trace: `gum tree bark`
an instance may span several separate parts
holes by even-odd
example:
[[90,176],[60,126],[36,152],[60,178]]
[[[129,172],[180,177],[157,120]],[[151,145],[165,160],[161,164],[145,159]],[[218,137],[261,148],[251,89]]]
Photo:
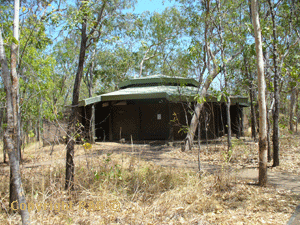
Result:
[[26,205],[25,193],[22,187],[22,183],[21,179],[19,163],[18,134],[18,113],[19,107],[18,100],[19,78],[17,74],[17,57],[18,51],[19,29],[19,7],[20,3],[19,0],[15,0],[14,5],[14,28],[13,30],[14,40],[11,47],[11,71],[9,71],[8,65],[5,53],[4,44],[2,36],[2,31],[0,28],[0,61],[2,72],[2,78],[4,86],[6,93],[7,127],[4,134],[4,139],[6,150],[8,154],[10,163],[10,207],[12,206],[16,209],[22,209],[24,210],[19,210],[21,215],[22,220],[22,224],[29,224],[30,222],[29,214],[27,208],[28,207],[19,207]]
[[255,37],[255,43],[257,59],[258,88],[259,96],[258,95],[259,107],[259,185],[264,187],[267,183],[267,126],[266,115],[265,90],[265,86],[264,67],[263,56],[262,45],[261,30],[258,11],[257,6],[257,0],[251,0],[252,14],[252,21],[254,29]]

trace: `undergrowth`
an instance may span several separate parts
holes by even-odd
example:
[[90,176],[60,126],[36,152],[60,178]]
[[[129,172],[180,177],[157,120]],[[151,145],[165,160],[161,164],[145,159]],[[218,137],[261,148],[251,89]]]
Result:
[[[34,209],[30,211],[31,221],[35,224],[265,224],[285,224],[300,199],[298,195],[287,191],[277,190],[272,187],[262,188],[248,184],[249,181],[242,181],[237,178],[224,165],[213,174],[203,173],[200,178],[198,172],[185,168],[163,167],[144,160],[137,156],[120,153],[106,154],[107,153],[83,157],[76,161],[74,191],[64,191],[65,168],[63,163],[54,163],[50,165],[45,165],[22,169],[23,186],[26,193],[27,202],[34,204]],[[224,147],[205,155],[204,159],[220,162],[234,164],[242,161],[246,163],[254,152],[250,147],[237,140],[232,153],[231,162],[225,162],[221,152]],[[5,211],[9,208],[8,201],[9,183],[8,169],[0,175],[0,193],[2,208],[0,215],[0,220],[7,224],[15,224],[20,223],[20,216],[16,214],[10,214]],[[36,208],[40,204],[45,204],[45,208]],[[73,204],[71,209],[62,204],[69,204]],[[177,157],[184,157],[181,152]],[[177,150],[170,153],[176,155]]]

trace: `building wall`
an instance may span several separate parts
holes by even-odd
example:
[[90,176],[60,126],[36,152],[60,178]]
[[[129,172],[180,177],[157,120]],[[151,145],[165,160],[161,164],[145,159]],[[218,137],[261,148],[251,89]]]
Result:
[[140,139],[145,140],[164,140],[168,139],[169,135],[170,127],[170,121],[168,103],[155,103],[153,104],[149,104],[141,105],[140,108],[140,131],[141,131],[140,135]]
[[[95,104],[95,136],[98,138],[95,140],[100,141],[108,141],[109,139],[109,124],[110,112],[110,108],[108,103],[97,103],[99,104]],[[104,108],[103,106],[104,104]]]
[[[117,141],[124,137],[126,141],[135,140],[182,140],[186,137],[187,127],[187,120],[189,124],[192,117],[192,103],[189,107],[187,103],[175,103],[169,102],[165,99],[153,99],[149,100],[134,100],[119,102],[113,102],[99,103],[95,105],[95,134],[99,142],[100,141],[106,140]],[[200,137],[202,140],[209,139],[213,139],[224,135],[227,131],[227,126],[226,107],[224,103],[205,103],[204,108],[200,116]],[[242,124],[239,118],[243,109],[235,105],[231,107],[232,132],[236,134],[241,131]],[[87,132],[89,128],[90,106],[82,108],[82,112],[84,119],[83,123]],[[195,137],[198,138],[198,128]]]
[[133,140],[137,140],[139,139],[140,119],[140,111],[138,106],[134,105],[124,105],[122,106],[113,106],[111,107],[111,111],[112,135],[112,139],[115,140],[119,140],[123,138],[127,140],[131,140],[131,135]]

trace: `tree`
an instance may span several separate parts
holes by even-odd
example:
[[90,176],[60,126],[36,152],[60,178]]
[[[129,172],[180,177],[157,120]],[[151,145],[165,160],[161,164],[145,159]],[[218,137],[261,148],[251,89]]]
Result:
[[273,40],[273,56],[274,76],[274,98],[275,100],[273,118],[273,166],[279,166],[279,108],[280,104],[279,93],[279,87],[278,83],[279,81],[278,60],[278,56],[277,35],[276,24],[274,8],[273,3],[269,0],[268,1],[270,7],[270,11],[272,20]]
[[230,98],[228,80],[229,82],[229,77],[227,74],[227,70],[225,62],[225,45],[223,37],[223,30],[221,14],[220,7],[221,7],[220,2],[221,1],[217,1],[217,5],[219,17],[219,22],[218,31],[221,43],[221,58],[223,70],[225,85],[225,91],[227,92],[226,97],[226,102],[227,122],[227,130],[228,130],[227,134],[228,150],[228,154],[230,150],[232,145],[231,142],[231,125],[230,106]]
[[[200,82],[199,93],[199,98],[194,108],[194,112],[190,124],[187,135],[185,139],[185,145],[184,149],[187,150],[191,149],[201,111],[204,104],[207,91],[213,81],[224,68],[224,67],[229,65],[241,52],[242,47],[239,45],[233,45],[227,44],[228,48],[232,46],[231,50],[227,49],[226,59],[215,58],[221,54],[219,53],[223,47],[217,44],[221,42],[216,37],[215,31],[220,25],[213,22],[218,20],[219,16],[214,14],[216,11],[217,4],[215,2],[207,1],[202,1],[200,5],[198,6],[201,13],[199,16],[196,6],[192,5],[186,9],[187,12],[191,18],[188,31],[192,39],[192,43],[190,47],[190,51],[195,51],[199,46],[203,46],[203,52],[201,56],[201,59],[204,66],[198,78]],[[235,29],[235,27],[231,22],[232,27],[228,26],[229,34],[227,39],[234,43],[240,42],[234,39],[235,34],[241,32]],[[219,61],[223,61],[223,65],[219,65]],[[223,57],[225,57],[225,49],[223,48],[224,52]],[[205,72],[209,75],[204,76]],[[236,10],[231,7],[230,10]],[[203,39],[198,39],[203,36]]]
[[80,19],[79,22],[81,25],[80,31],[81,35],[81,39],[79,56],[79,60],[76,73],[73,91],[73,96],[71,114],[69,119],[68,136],[67,144],[66,163],[66,172],[65,189],[73,189],[74,181],[74,174],[75,170],[74,159],[74,152],[75,138],[76,128],[78,128],[79,116],[78,110],[79,96],[81,81],[83,75],[83,71],[86,54],[86,51],[88,47],[88,39],[93,40],[92,37],[93,34],[96,30],[102,20],[103,16],[104,9],[106,6],[107,1],[103,2],[101,9],[99,11],[95,25],[91,28],[90,34],[87,33],[87,22],[88,18],[89,8],[88,2],[82,1],[80,4],[80,10],[78,11],[78,15]]
[[73,189],[74,185],[74,173],[75,169],[74,160],[74,150],[75,140],[77,137],[80,126],[80,121],[78,109],[79,97],[81,81],[83,76],[85,59],[87,51],[91,45],[96,45],[102,34],[102,29],[105,22],[107,31],[112,28],[108,26],[114,19],[116,15],[117,9],[122,9],[128,7],[127,1],[113,1],[105,0],[100,2],[96,1],[96,2],[81,1],[78,6],[79,11],[72,7],[69,9],[69,13],[76,18],[70,17],[71,26],[72,28],[75,22],[71,20],[75,19],[76,26],[80,26],[79,30],[81,41],[80,46],[79,57],[73,91],[71,114],[69,120],[66,160],[66,172],[65,189]]
[[262,45],[261,30],[257,5],[257,0],[251,0],[252,12],[252,20],[255,36],[255,43],[257,59],[258,88],[259,96],[258,95],[259,107],[259,185],[264,187],[267,183],[267,126],[266,115],[265,90],[265,86],[264,67],[263,56]]
[[137,53],[139,65],[138,64],[137,72],[139,77],[150,73],[154,73],[159,72],[165,74],[166,70],[170,70],[168,63],[174,55],[172,53],[176,50],[181,48],[179,41],[182,33],[184,29],[184,22],[178,9],[174,7],[170,8],[167,8],[161,13],[154,12],[154,13],[145,12],[135,19],[134,24],[136,28],[134,38],[138,40],[140,45]]
[[2,78],[4,85],[6,93],[7,113],[7,127],[5,131],[4,138],[6,148],[9,156],[10,164],[10,180],[11,184],[10,195],[10,204],[17,206],[20,210],[21,215],[23,224],[28,224],[30,223],[28,211],[26,207],[23,211],[20,206],[22,204],[26,204],[26,200],[24,191],[22,187],[22,183],[20,173],[18,151],[19,153],[18,144],[18,120],[19,104],[18,100],[19,88],[19,78],[17,72],[17,57],[18,53],[19,31],[19,6],[20,4],[18,0],[15,0],[14,7],[14,21],[13,38],[13,42],[11,46],[11,67],[9,73],[9,70],[5,53],[4,44],[2,36],[2,31],[0,28],[0,59],[2,70]]

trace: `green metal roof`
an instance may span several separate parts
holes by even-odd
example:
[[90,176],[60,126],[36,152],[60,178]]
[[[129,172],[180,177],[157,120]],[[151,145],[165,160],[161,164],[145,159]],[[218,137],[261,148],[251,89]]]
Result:
[[120,83],[119,86],[122,89],[127,87],[138,86],[144,86],[157,85],[155,86],[162,85],[187,86],[191,86],[198,87],[199,83],[194,79],[190,78],[178,77],[174,77],[162,75],[157,75],[149,76],[137,78],[132,78],[123,82]]
[[[104,94],[94,97],[82,100],[79,104],[79,106],[84,106],[99,102],[110,101],[132,100],[141,99],[149,99],[164,98],[170,101],[193,101],[198,92],[198,87],[176,86],[151,86],[149,87],[131,87],[123,89],[109,93]],[[235,104],[239,102],[243,106],[242,104],[248,104],[248,97],[234,96],[231,99],[231,104]],[[217,102],[217,98],[207,93],[206,100],[208,102]],[[220,102],[224,102],[225,100],[223,97]]]

